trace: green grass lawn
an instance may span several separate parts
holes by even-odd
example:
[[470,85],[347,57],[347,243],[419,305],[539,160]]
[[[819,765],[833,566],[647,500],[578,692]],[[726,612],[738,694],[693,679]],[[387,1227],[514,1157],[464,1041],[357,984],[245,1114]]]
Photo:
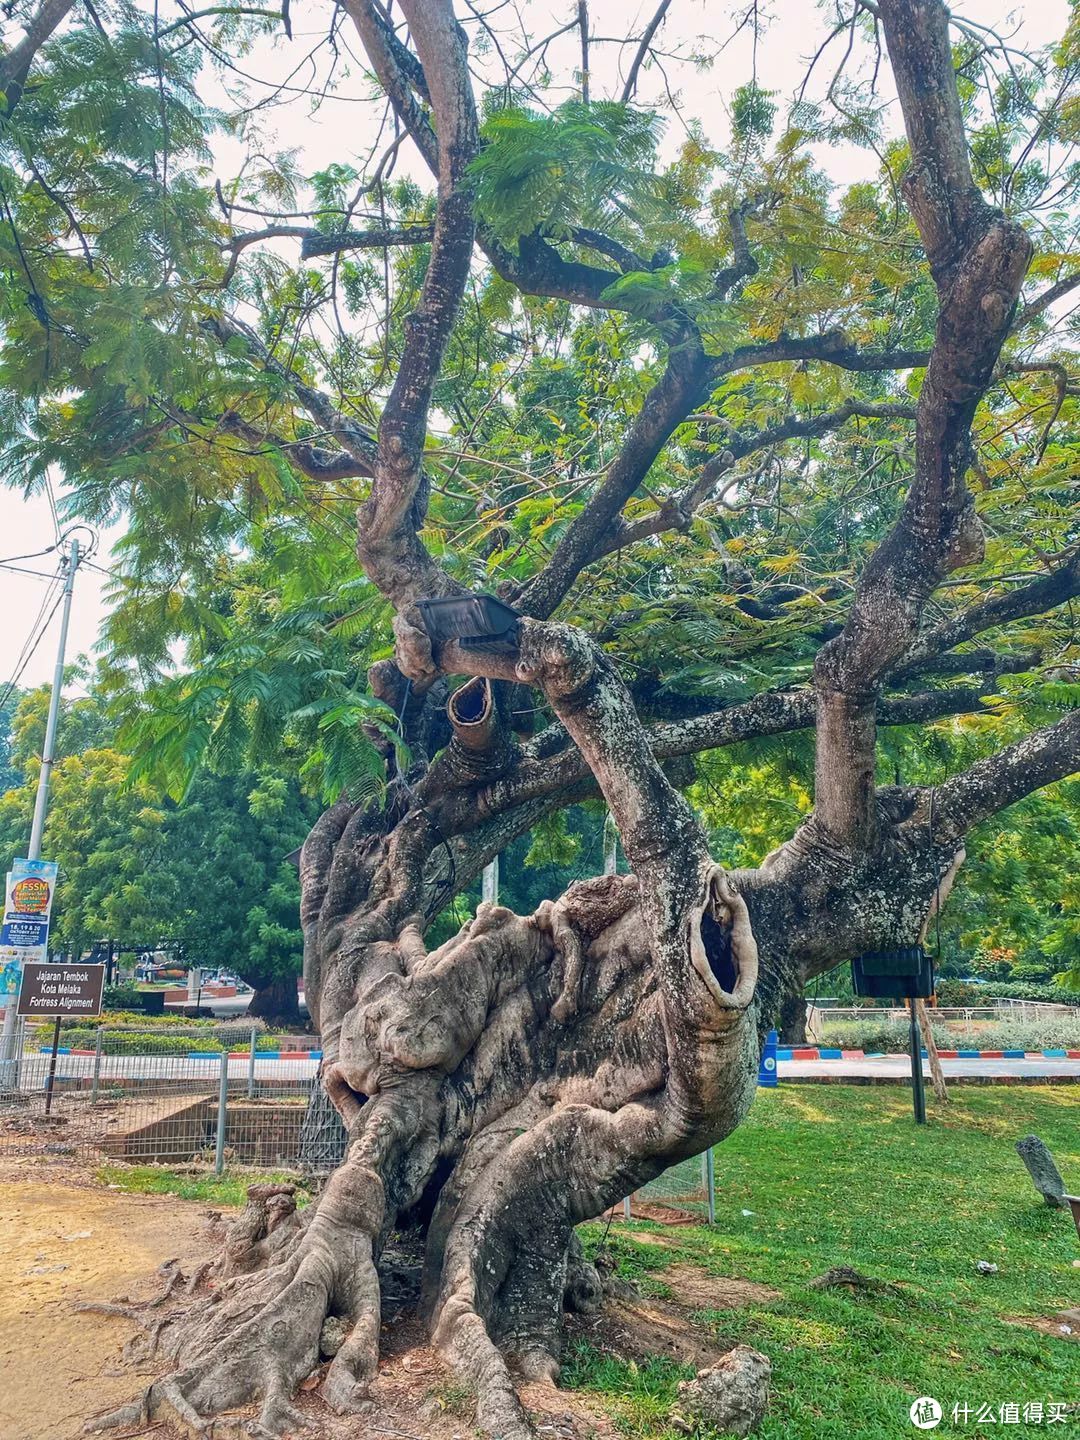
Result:
[[96,1176],[102,1183],[130,1193],[169,1195],[183,1199],[225,1206],[241,1206],[245,1205],[247,1187],[252,1184],[287,1182],[298,1185],[297,1204],[300,1209],[311,1199],[302,1181],[294,1174],[249,1170],[226,1170],[219,1176],[210,1171],[194,1171],[188,1168],[153,1165],[104,1165],[97,1170]]
[[[906,1090],[828,1085],[761,1090],[747,1122],[716,1151],[717,1226],[666,1229],[667,1249],[648,1243],[660,1227],[641,1223],[614,1234],[621,1268],[663,1294],[663,1266],[687,1260],[714,1274],[761,1281],[782,1291],[782,1300],[737,1311],[701,1312],[696,1318],[722,1342],[744,1342],[768,1354],[773,1364],[772,1400],[761,1434],[767,1440],[874,1440],[918,1434],[907,1415],[913,1398],[934,1395],[946,1412],[937,1434],[986,1435],[1000,1427],[974,1423],[978,1405],[1036,1401],[1080,1401],[1080,1344],[1007,1323],[1004,1317],[1047,1316],[1080,1302],[1080,1245],[1069,1213],[1050,1210],[1037,1196],[1012,1146],[1032,1130],[1052,1148],[1068,1185],[1080,1190],[1080,1091],[1073,1087],[954,1087],[950,1106],[931,1105],[930,1124],[917,1130]],[[564,1371],[564,1383],[596,1392],[625,1434],[655,1440],[680,1434],[665,1423],[682,1372],[670,1362],[634,1366],[579,1346]],[[808,1289],[810,1279],[841,1263],[899,1287],[902,1293],[862,1294]],[[1080,1437],[1080,1413],[1064,1424],[1018,1424],[1012,1434]],[[973,1406],[968,1424],[954,1425],[951,1413],[955,1402]],[[998,1264],[999,1274],[983,1277],[974,1268],[980,1259]]]

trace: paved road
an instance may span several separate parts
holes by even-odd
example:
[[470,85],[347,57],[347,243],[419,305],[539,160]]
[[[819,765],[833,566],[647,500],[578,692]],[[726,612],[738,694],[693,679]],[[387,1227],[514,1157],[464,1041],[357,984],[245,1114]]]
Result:
[[[891,1055],[881,1057],[833,1060],[778,1060],[778,1074],[781,1081],[813,1081],[825,1078],[909,1082],[911,1073],[909,1056]],[[958,1059],[942,1058],[941,1062],[944,1079],[1030,1079],[1039,1078],[1080,1082],[1080,1060],[1039,1058],[1019,1059]],[[923,1070],[928,1085],[931,1080],[928,1064],[924,1061]]]
[[[101,1083],[106,1087],[111,1079],[144,1082],[196,1079],[210,1089],[220,1078],[220,1057],[192,1059],[185,1056],[104,1056],[101,1062]],[[898,1055],[862,1059],[778,1061],[779,1080],[810,1082],[824,1080],[904,1082],[911,1076],[908,1057]],[[1035,1058],[1022,1060],[996,1059],[942,1059],[943,1071],[947,1079],[1042,1079],[1080,1083],[1080,1060]],[[264,1084],[299,1084],[307,1081],[315,1074],[317,1060],[272,1060],[256,1056],[256,1078]],[[91,1077],[94,1065],[94,1056],[58,1055],[57,1080]],[[49,1055],[28,1052],[24,1060],[22,1080],[25,1088],[34,1089],[44,1087]],[[246,1056],[228,1060],[228,1076],[234,1083],[248,1078],[250,1061]],[[924,1062],[924,1073],[929,1084],[929,1068]]]

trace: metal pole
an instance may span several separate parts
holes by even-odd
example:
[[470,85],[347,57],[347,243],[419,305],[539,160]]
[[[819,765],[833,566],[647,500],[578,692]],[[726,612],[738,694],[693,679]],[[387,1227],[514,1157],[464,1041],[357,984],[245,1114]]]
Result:
[[216,1136],[215,1165],[215,1173],[220,1176],[223,1172],[226,1127],[227,1119],[228,1079],[228,1050],[226,1046],[222,1051],[221,1059]]
[[79,562],[80,549],[78,540],[73,538],[67,566],[58,650],[49,709],[30,840],[27,858],[32,860],[40,858],[51,773],[55,763],[56,739],[62,690],[66,647],[72,602],[75,575]]
[[715,1160],[712,1146],[705,1153],[705,1179],[707,1195],[708,1223],[713,1226],[716,1221],[715,1192]]
[[61,1018],[59,1014],[55,1019],[49,1066],[45,1090],[45,1101],[44,1112],[46,1116],[50,1115],[51,1111],[53,1093],[61,1024]]
[[609,811],[605,816],[603,831],[604,875],[614,875],[617,871],[618,830]]
[[[36,795],[31,834],[26,858],[33,860],[40,858],[51,773],[56,759],[56,740],[63,683],[63,674],[75,575],[79,563],[80,549],[78,540],[72,538],[64,587],[59,640]],[[5,1009],[2,1036],[0,1040],[0,1067],[6,1076],[13,1060],[22,1059],[22,1027],[17,1026],[17,996],[10,995]],[[18,1068],[16,1064],[15,1087],[18,1088]]]
[[252,1028],[250,1032],[250,1049],[248,1079],[248,1098],[254,1098],[255,1092],[255,1079],[256,1045],[258,1032],[256,1028]]
[[91,1105],[96,1105],[98,1098],[101,1068],[104,1026],[99,1025],[96,1032],[95,1053],[92,1076]]
[[910,1007],[910,1033],[911,1069],[913,1096],[914,1117],[917,1124],[926,1124],[926,1106],[921,1052],[922,1046],[921,1033],[916,1008],[913,1000],[908,1002]]
[[482,903],[498,904],[499,891],[499,860],[497,856],[482,871]]

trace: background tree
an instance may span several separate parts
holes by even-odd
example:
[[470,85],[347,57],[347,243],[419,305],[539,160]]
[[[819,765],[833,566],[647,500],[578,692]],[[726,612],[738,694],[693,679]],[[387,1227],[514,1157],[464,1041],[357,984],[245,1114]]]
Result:
[[[115,690],[142,767],[179,791],[199,762],[307,750],[327,804],[300,861],[306,992],[323,1040],[322,1082],[351,1137],[345,1160],[302,1226],[279,1225],[216,1306],[170,1317],[157,1336],[174,1370],[110,1423],[171,1413],[189,1424],[256,1400],[264,1432],[293,1425],[290,1395],[315,1365],[328,1312],[350,1327],[320,1390],[335,1410],[367,1406],[379,1359],[379,1263],[392,1230],[413,1230],[424,1252],[421,1304],[437,1344],[476,1392],[479,1428],[508,1440],[530,1433],[506,1360],[531,1379],[557,1372],[562,1303],[594,1304],[600,1285],[574,1241],[574,1226],[736,1127],[753,1097],[761,1041],[785,994],[862,951],[916,942],[936,896],[947,896],[971,830],[1080,765],[1071,602],[1080,586],[1073,490],[1077,390],[1070,326],[1056,322],[1074,288],[1077,23],[1052,51],[1024,59],[931,0],[878,0],[837,11],[844,58],[818,102],[808,88],[786,115],[753,76],[729,95],[730,132],[717,140],[696,127],[664,153],[659,116],[638,101],[651,37],[619,37],[634,56],[624,82],[603,95],[595,56],[576,78],[547,60],[553,38],[505,31],[446,0],[347,0],[343,11],[386,109],[382,140],[307,177],[288,156],[269,164],[250,130],[242,173],[211,187],[203,167],[214,126],[241,123],[199,100],[200,60],[277,25],[277,16],[120,17],[114,34],[75,23],[43,48],[5,132],[4,345],[8,471],[32,488],[49,462],[78,477],[69,505],[89,519],[126,514],[109,636]],[[697,754],[813,730],[813,809],[791,805],[789,833],[761,865],[720,866],[690,804]],[[630,873],[582,882],[526,917],[492,906],[432,948],[434,922],[492,858],[553,814],[599,794],[615,819]],[[886,765],[889,730],[977,716],[982,748],[946,777]],[[419,602],[494,589],[519,617],[498,639],[447,638],[429,628]],[[837,192],[815,157],[837,139],[875,155],[867,180]],[[905,134],[888,133],[881,108],[885,50]]]
[[[45,852],[61,866],[51,938],[56,948],[80,953],[101,937],[149,946],[166,937],[185,939],[190,961],[205,968],[231,968],[256,989],[248,1012],[259,1018],[295,1024],[300,1020],[297,989],[303,943],[298,921],[299,883],[296,867],[285,858],[300,845],[318,810],[315,801],[301,794],[296,775],[251,772],[221,776],[203,770],[179,801],[134,772],[130,756],[117,747],[115,726],[98,691],[64,704],[58,734],[58,753],[45,836]],[[44,687],[28,693],[14,711],[12,773],[26,778],[0,796],[0,867],[24,852],[32,818],[49,691]]]
[[259,1018],[297,1025],[300,1019],[297,988],[303,942],[297,921],[300,891],[297,868],[285,858],[302,843],[316,808],[299,794],[295,780],[269,774],[257,776],[250,774],[235,776],[198,776],[182,803],[168,807],[165,820],[163,864],[171,897],[169,928],[189,939],[189,954],[202,965],[233,969],[256,990],[247,1013]]
[[13,692],[0,710],[0,795],[14,787],[20,779],[20,772],[14,764],[13,754],[12,717],[20,698],[18,692]]

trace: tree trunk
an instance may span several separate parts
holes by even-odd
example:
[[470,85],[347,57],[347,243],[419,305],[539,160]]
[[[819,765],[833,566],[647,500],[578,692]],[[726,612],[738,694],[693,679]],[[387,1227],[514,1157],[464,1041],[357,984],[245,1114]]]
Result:
[[801,984],[797,984],[783,994],[779,1010],[778,1029],[781,1043],[787,1046],[805,1046],[807,1042],[806,1022],[807,1018],[805,994]]
[[[693,818],[650,759],[626,744],[626,725],[604,729],[617,678],[569,633],[562,637],[591,680],[564,653],[548,692],[562,708],[562,684],[573,699],[566,714],[604,787],[636,874],[583,881],[527,917],[485,904],[456,937],[427,952],[418,919],[441,905],[443,853],[430,805],[378,812],[341,802],[316,825],[302,856],[307,995],[323,1039],[323,1086],[348,1134],[347,1150],[310,1217],[278,1237],[279,1210],[258,1198],[245,1224],[251,1253],[241,1264],[235,1235],[214,1305],[200,1301],[160,1332],[173,1374],[151,1386],[136,1413],[187,1421],[257,1401],[264,1431],[281,1434],[295,1422],[290,1396],[318,1364],[326,1318],[348,1334],[321,1381],[322,1396],[337,1412],[363,1411],[376,1393],[382,1293],[391,1234],[406,1235],[423,1256],[418,1307],[438,1348],[477,1396],[477,1427],[498,1440],[524,1440],[533,1434],[515,1383],[558,1376],[564,1305],[593,1306],[601,1293],[600,1279],[580,1255],[574,1231],[670,1166],[724,1139],[753,1102],[762,1040],[796,974],[812,974],[907,927],[917,933],[955,847],[930,847],[919,792],[909,792],[890,830],[887,853],[854,866],[818,843],[813,820],[762,870],[726,874],[709,859]],[[460,884],[484,865],[487,851],[461,859]]]
[[296,976],[288,976],[263,980],[259,977],[244,977],[255,989],[246,1014],[249,1018],[262,1020],[269,1024],[298,1027],[301,1023]]

